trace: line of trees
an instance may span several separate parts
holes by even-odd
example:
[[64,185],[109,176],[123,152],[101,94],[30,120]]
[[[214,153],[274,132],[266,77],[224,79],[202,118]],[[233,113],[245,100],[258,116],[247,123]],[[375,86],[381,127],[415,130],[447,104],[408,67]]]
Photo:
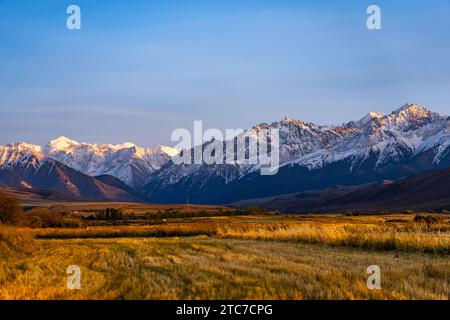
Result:
[[104,210],[98,211],[95,215],[91,215],[86,219],[93,220],[122,220],[124,217],[122,210],[114,208],[107,208]]

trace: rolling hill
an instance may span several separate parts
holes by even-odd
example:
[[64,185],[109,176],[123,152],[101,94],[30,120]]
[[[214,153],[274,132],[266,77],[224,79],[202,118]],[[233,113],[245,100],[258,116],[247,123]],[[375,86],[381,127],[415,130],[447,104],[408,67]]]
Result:
[[359,186],[337,186],[323,190],[298,193],[263,199],[256,199],[237,202],[232,205],[239,207],[261,207],[266,209],[300,213],[320,213],[343,212],[351,211],[369,213],[385,213],[409,210],[420,211],[450,211],[450,169],[442,169],[423,172],[395,182],[387,181]]

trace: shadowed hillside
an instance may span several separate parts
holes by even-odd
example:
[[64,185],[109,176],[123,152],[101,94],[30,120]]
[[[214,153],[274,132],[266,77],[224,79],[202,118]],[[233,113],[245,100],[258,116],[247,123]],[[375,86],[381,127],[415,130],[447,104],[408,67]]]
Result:
[[272,210],[278,210],[301,213],[310,212],[335,212],[353,210],[375,213],[390,212],[406,210],[427,211],[437,211],[450,210],[450,169],[443,169],[424,172],[395,182],[387,181],[381,183],[365,185],[357,187],[339,186],[318,191],[293,194],[277,197],[244,201],[235,203],[236,207],[248,207],[257,206]]

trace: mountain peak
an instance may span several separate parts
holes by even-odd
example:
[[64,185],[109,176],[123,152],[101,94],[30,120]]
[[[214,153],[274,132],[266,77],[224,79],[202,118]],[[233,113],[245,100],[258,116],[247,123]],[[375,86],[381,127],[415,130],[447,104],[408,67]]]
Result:
[[123,143],[115,145],[109,145],[117,149],[124,149],[135,148],[137,147],[135,143],[131,142],[127,142]]
[[432,113],[430,110],[415,103],[409,104],[411,103],[408,103],[399,108],[392,113],[397,114],[406,114],[422,116],[428,116]]
[[161,145],[156,148],[156,149],[165,154],[171,157],[172,157],[180,153],[181,150],[174,148],[166,146]]
[[37,145],[30,144],[22,141],[20,141],[12,145],[10,145],[11,147],[20,151],[29,151],[34,153],[38,153],[41,152],[41,147]]
[[370,112],[360,120],[359,119],[359,123],[365,124],[366,123],[370,122],[370,121],[375,119],[379,119],[385,116],[386,115],[382,112]]
[[291,124],[296,126],[299,127],[306,127],[307,125],[306,123],[300,120],[295,119],[287,117],[284,117],[280,122],[280,124],[284,125],[288,124],[287,125]]
[[412,104],[406,104],[391,113],[390,115],[386,116],[386,120],[390,123],[394,123],[398,125],[405,125],[427,121],[437,120],[443,116],[437,113],[434,113],[426,108],[414,103]]
[[61,136],[53,140],[51,140],[48,144],[48,148],[53,151],[58,151],[67,149],[80,144],[79,142],[72,140],[64,136]]

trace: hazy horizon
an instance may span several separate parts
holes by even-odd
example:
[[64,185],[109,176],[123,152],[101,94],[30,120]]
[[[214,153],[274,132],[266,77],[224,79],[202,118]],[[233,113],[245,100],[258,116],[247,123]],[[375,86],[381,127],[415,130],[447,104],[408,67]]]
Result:
[[[226,3],[169,1],[75,1],[5,1],[0,1],[0,145],[20,141],[42,145],[59,136],[90,143],[119,143],[130,141],[142,146],[171,145],[170,134],[175,128],[192,128],[194,120],[202,120],[207,128],[248,128],[257,123],[277,121],[286,116],[307,122],[335,125],[361,118],[370,111],[390,112],[406,103],[417,103],[442,114],[450,114],[450,69],[448,36],[450,29],[450,2],[445,0],[430,2],[424,0],[404,2],[376,1],[382,10],[382,30],[369,31],[366,27],[366,8],[373,1],[230,1]],[[82,30],[66,29],[66,7],[72,4],[80,5],[82,15]]]

